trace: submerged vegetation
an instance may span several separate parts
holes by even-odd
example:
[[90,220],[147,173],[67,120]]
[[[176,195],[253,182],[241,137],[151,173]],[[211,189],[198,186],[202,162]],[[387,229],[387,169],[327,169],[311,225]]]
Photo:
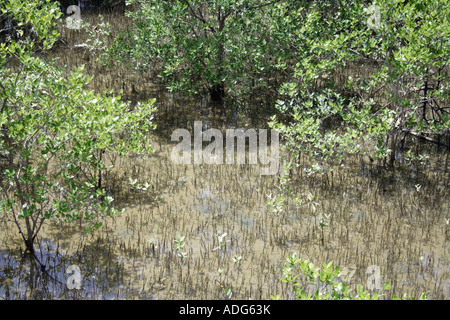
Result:
[[[69,29],[66,2],[0,0],[0,218],[2,233],[0,240],[0,299],[45,298],[134,299],[384,299],[415,298],[448,299],[450,293],[449,270],[449,172],[450,134],[449,79],[450,7],[447,1],[425,0],[332,1],[264,0],[129,1],[115,13],[89,16],[81,6],[81,23]],[[274,176],[261,176],[253,165],[178,165],[170,162],[170,128],[191,128],[197,120],[204,120],[205,128],[258,127],[279,130],[282,152],[281,169]],[[77,265],[83,279],[82,290],[70,290],[65,286],[71,265]],[[27,263],[25,276],[21,272],[23,250],[39,264]],[[91,6],[101,8],[116,7],[116,2],[98,0]],[[376,273],[376,289],[364,287],[373,276],[364,270]]]

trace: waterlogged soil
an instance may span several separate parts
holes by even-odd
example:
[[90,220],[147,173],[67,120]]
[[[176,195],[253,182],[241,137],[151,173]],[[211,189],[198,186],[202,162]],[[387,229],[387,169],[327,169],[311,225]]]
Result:
[[[37,244],[36,255],[45,268],[37,265],[21,253],[23,245],[14,225],[1,218],[0,249],[0,299],[270,299],[271,295],[280,294],[282,298],[294,298],[291,288],[282,281],[282,268],[289,254],[294,252],[318,266],[332,260],[343,270],[341,277],[354,291],[359,283],[368,288],[389,282],[393,285],[385,298],[391,298],[393,294],[417,297],[425,291],[429,299],[448,299],[450,295],[450,196],[450,178],[445,155],[434,151],[430,160],[421,165],[397,167],[393,170],[388,170],[359,158],[348,158],[342,166],[334,168],[333,174],[308,173],[311,164],[305,157],[290,176],[297,181],[296,194],[305,202],[297,207],[291,203],[280,211],[268,205],[271,196],[279,195],[278,179],[282,171],[275,175],[261,175],[261,165],[239,164],[176,164],[171,161],[171,152],[177,143],[169,140],[174,129],[187,129],[193,134],[193,121],[201,121],[207,127],[221,130],[237,128],[266,129],[264,111],[271,103],[264,98],[231,105],[224,111],[204,99],[188,98],[169,93],[143,76],[134,82],[131,75],[119,79],[120,83],[109,82],[117,79],[88,65],[87,69],[96,72],[92,86],[99,91],[105,88],[135,88],[129,94],[132,99],[156,98],[158,131],[147,141],[156,149],[152,155],[121,158],[107,153],[106,160],[111,166],[106,173],[104,183],[116,209],[125,208],[123,215],[103,220],[104,227],[90,234],[83,233],[84,222],[67,225],[47,223]],[[67,47],[65,56],[77,65],[81,63],[84,53]],[[318,218],[324,214],[330,215],[329,225],[322,230]],[[312,290],[304,278],[299,277],[305,288]],[[70,271],[69,266],[79,266],[79,273]],[[308,202],[313,197],[315,206]]]
[[[381,283],[390,281],[393,287],[389,292],[417,297],[427,291],[429,299],[447,299],[450,293],[449,268],[450,263],[448,173],[443,170],[444,159],[419,168],[380,172],[376,166],[372,167],[354,161],[336,169],[333,175],[308,175],[301,171],[296,172],[302,183],[297,192],[304,201],[312,194],[317,206],[291,206],[278,211],[267,205],[270,195],[277,195],[278,175],[263,176],[259,165],[212,165],[174,164],[171,160],[171,152],[176,143],[156,136],[150,141],[156,151],[146,157],[135,156],[121,159],[109,154],[108,161],[112,166],[106,174],[105,183],[116,207],[125,209],[123,215],[104,221],[104,228],[88,235],[82,232],[83,225],[62,226],[46,224],[36,255],[46,267],[45,273],[20,255],[21,243],[14,226],[3,227],[1,241],[0,298],[19,298],[155,299],[267,299],[278,293],[285,298],[293,298],[290,288],[282,282],[282,268],[288,255],[294,252],[318,265],[332,260],[343,269],[342,279],[354,288],[360,283],[367,287],[377,277]],[[80,267],[81,285],[79,290],[68,288],[75,274],[66,272],[70,264]],[[320,214],[330,214],[329,226],[322,232],[318,221]],[[184,248],[176,249],[177,233],[183,236]],[[380,268],[374,276],[368,268]]]

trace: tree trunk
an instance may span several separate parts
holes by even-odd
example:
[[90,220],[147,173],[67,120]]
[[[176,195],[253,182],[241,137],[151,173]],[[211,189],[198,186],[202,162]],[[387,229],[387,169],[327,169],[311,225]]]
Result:
[[[102,187],[102,170],[103,169],[99,168],[98,173],[99,177],[98,175],[97,188],[99,191]],[[102,155],[104,151],[104,149],[100,149],[102,150],[99,150],[99,162],[101,166],[102,160]]]
[[225,17],[222,13],[219,9],[218,16],[219,26],[217,35],[219,38],[219,42],[218,40],[219,45],[217,55],[217,82],[209,89],[210,93],[210,97],[212,101],[219,102],[223,102],[225,95],[225,85],[224,81],[225,75],[224,65],[225,61],[225,52],[224,41],[222,33],[224,29],[226,16]]
[[217,102],[222,102],[224,98],[225,95],[224,84],[222,81],[221,83],[213,85],[210,89],[210,97],[212,101]]
[[396,156],[397,148],[397,135],[394,133],[392,133],[390,139],[391,139],[390,146],[391,152],[389,156],[389,166],[392,168],[394,168],[394,164]]
[[26,241],[25,239],[25,246],[26,244],[25,252],[27,252],[31,254],[34,254],[34,244],[32,240],[31,239],[27,239]]
[[34,236],[33,231],[31,227],[31,219],[29,216],[25,217],[25,218],[27,230],[27,236],[25,240],[25,246],[26,244],[25,252],[30,252],[28,253],[34,254]]

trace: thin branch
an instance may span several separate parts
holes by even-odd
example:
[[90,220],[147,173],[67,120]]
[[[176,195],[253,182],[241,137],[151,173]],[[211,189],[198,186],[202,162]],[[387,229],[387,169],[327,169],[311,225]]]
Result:
[[203,14],[200,9],[200,7],[198,10],[200,15],[197,15],[194,9],[191,5],[189,1],[190,0],[185,0],[184,2],[188,7],[192,15],[204,24],[208,26],[213,33],[215,33],[216,32],[213,26],[209,25],[205,18],[204,18]]
[[239,9],[240,11],[242,9],[247,10],[259,9],[264,7],[275,3],[280,2],[280,0],[274,0],[276,1],[272,1],[265,3],[259,5],[251,6],[248,7],[244,5],[241,9]]
[[[3,102],[3,104],[1,110],[0,114],[1,113],[5,112],[4,111],[4,107],[5,109],[6,103],[8,98],[6,96]],[[6,89],[1,82],[0,85],[2,87],[3,91],[6,91]]]
[[421,133],[420,133],[406,129],[403,129],[402,132],[404,132],[407,134],[409,134],[424,140],[444,147],[449,148],[450,146],[438,140],[425,136]]

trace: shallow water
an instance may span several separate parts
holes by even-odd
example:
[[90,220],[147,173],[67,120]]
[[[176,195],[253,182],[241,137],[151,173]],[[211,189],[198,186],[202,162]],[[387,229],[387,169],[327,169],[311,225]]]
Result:
[[[313,193],[319,204],[316,212],[305,206],[276,214],[271,212],[266,195],[276,192],[276,176],[261,176],[258,166],[242,165],[177,165],[170,162],[170,152],[174,144],[161,143],[154,154],[145,159],[118,159],[106,177],[117,207],[127,209],[123,215],[106,221],[104,228],[91,235],[84,235],[78,225],[63,228],[49,225],[42,234],[43,239],[37,255],[47,267],[47,271],[52,280],[30,266],[26,259],[21,260],[18,248],[21,244],[12,227],[2,233],[0,298],[37,298],[138,299],[224,299],[224,288],[231,286],[234,299],[266,299],[277,292],[289,298],[289,292],[280,280],[282,266],[289,253],[296,252],[318,264],[332,259],[346,271],[353,267],[353,274],[346,279],[350,285],[366,284],[368,277],[366,271],[369,266],[379,266],[381,282],[391,281],[395,294],[407,293],[416,297],[427,290],[430,299],[447,299],[449,295],[449,259],[450,247],[445,219],[449,214],[448,187],[442,186],[448,177],[445,172],[437,172],[430,168],[414,181],[422,185],[419,191],[397,172],[388,173],[391,183],[387,178],[369,177],[355,164],[334,173],[333,189],[323,177],[305,178],[299,192],[304,194]],[[65,273],[69,265],[79,265],[83,279],[81,291],[68,290],[65,284],[70,274]],[[331,213],[330,226],[324,233],[325,243],[321,243],[321,233],[318,226],[318,212]],[[174,248],[177,231],[185,237],[185,259],[180,258]],[[138,180],[138,184],[149,183],[149,190],[131,190],[129,177]]]
[[[288,255],[294,252],[318,265],[333,259],[344,271],[342,278],[353,288],[360,283],[366,286],[369,276],[366,272],[370,266],[379,266],[381,282],[392,282],[391,292],[400,295],[404,293],[417,297],[423,292],[428,292],[428,299],[448,299],[450,295],[450,228],[446,220],[450,218],[449,173],[444,166],[445,155],[436,154],[430,163],[416,167],[386,171],[370,165],[357,158],[348,159],[342,167],[335,168],[333,175],[307,175],[304,170],[309,164],[305,158],[293,176],[298,179],[297,192],[305,200],[311,193],[318,203],[314,211],[310,206],[290,207],[275,213],[267,203],[269,194],[277,194],[278,176],[262,176],[259,165],[192,165],[174,164],[169,157],[175,144],[169,140],[173,129],[183,128],[192,132],[194,121],[202,121],[205,126],[222,130],[233,128],[265,128],[264,110],[270,113],[271,99],[260,98],[249,102],[232,104],[224,111],[202,98],[194,99],[169,93],[143,76],[135,87],[138,93],[130,93],[129,98],[140,99],[155,97],[159,108],[157,118],[158,130],[149,140],[156,152],[146,157],[133,156],[123,159],[106,155],[112,167],[105,176],[105,185],[114,198],[114,206],[126,209],[122,216],[106,220],[104,228],[89,235],[82,233],[82,225],[61,226],[48,223],[41,234],[37,256],[45,267],[45,272],[20,254],[22,245],[14,226],[2,223],[0,241],[0,299],[229,299],[225,289],[231,288],[232,299],[267,299],[278,293],[285,298],[292,298],[290,290],[281,280],[281,269]],[[129,88],[134,76],[114,77],[89,65],[88,72],[96,71],[93,88]],[[73,274],[67,272],[69,265],[78,265],[82,282],[79,290],[66,287]],[[66,57],[76,65],[84,61],[80,49],[67,49]],[[177,232],[185,237],[185,258],[181,258],[175,248]],[[320,213],[331,214],[330,224],[322,235],[318,220]],[[129,179],[137,179],[138,185],[149,184],[145,191],[133,189]]]

